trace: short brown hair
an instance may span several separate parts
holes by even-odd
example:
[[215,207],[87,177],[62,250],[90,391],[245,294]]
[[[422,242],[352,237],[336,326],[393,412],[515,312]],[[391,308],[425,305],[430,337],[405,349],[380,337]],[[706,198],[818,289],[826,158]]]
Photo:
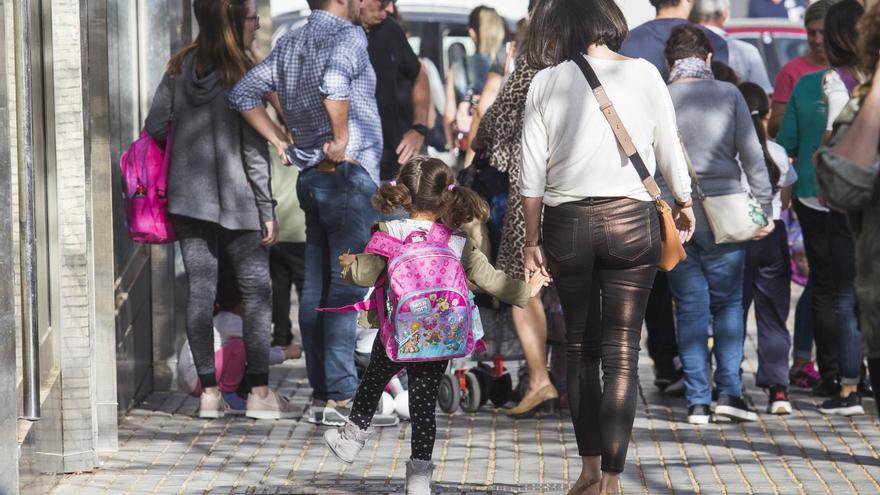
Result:
[[667,42],[664,53],[667,63],[671,68],[675,61],[687,58],[693,58],[706,59],[712,51],[711,43],[708,37],[702,29],[692,24],[681,24],[673,28]]
[[488,204],[470,188],[455,185],[454,176],[451,169],[441,160],[426,156],[416,156],[402,166],[396,180],[382,185],[372,198],[371,202],[374,208],[385,213],[391,213],[401,208],[409,212],[436,213],[445,225],[454,229],[473,220],[484,221],[488,216]]
[[619,50],[628,33],[626,20],[622,12],[614,0],[541,0],[536,3],[530,19],[530,34],[525,48],[528,64],[534,68],[541,69],[558,64],[581,54],[592,44],[603,45],[615,51]]

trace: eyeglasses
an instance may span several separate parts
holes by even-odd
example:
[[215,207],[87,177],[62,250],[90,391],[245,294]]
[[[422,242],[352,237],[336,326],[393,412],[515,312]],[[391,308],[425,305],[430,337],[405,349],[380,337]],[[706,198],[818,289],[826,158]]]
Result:
[[260,24],[260,16],[256,15],[258,16],[250,16],[244,18],[246,19],[244,20],[253,22],[256,24]]

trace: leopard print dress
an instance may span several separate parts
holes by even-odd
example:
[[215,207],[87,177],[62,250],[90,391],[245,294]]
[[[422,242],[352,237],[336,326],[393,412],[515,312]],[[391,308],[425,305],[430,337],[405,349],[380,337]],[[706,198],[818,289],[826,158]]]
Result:
[[504,85],[495,101],[481,121],[477,134],[477,139],[488,144],[490,164],[499,171],[508,173],[510,180],[508,203],[496,262],[496,266],[510,276],[521,279],[524,275],[523,250],[525,246],[525,224],[519,184],[522,157],[521,138],[523,128],[525,104],[530,84],[537,71],[527,65],[525,57],[521,56],[516,59],[516,67]]

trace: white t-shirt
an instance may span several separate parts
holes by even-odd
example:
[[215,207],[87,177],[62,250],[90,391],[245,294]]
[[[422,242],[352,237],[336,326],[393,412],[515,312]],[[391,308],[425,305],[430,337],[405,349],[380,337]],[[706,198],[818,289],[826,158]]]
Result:
[[[576,64],[569,61],[538,72],[531,83],[526,103],[522,141],[523,155],[521,181],[522,195],[530,197],[542,197],[546,205],[553,206],[590,197],[627,197],[644,201],[651,200],[637,173],[618,144],[611,127],[602,113],[587,81]],[[655,66],[642,59],[613,60],[587,57],[632,139],[648,170],[653,175],[658,167],[676,199],[686,201],[690,199],[691,190],[688,172],[677,131],[675,108],[666,85]]]
[[[778,187],[782,188],[791,186],[797,181],[798,177],[796,170],[792,165],[785,149],[780,145],[772,141],[768,141],[767,146],[770,154],[780,171],[780,178]],[[773,216],[773,220],[781,220],[782,208],[781,192],[777,191],[774,195],[772,200]]]

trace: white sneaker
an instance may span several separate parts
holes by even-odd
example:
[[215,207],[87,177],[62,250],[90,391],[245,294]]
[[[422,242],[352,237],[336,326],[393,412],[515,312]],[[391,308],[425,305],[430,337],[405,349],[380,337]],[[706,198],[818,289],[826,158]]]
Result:
[[406,464],[406,495],[432,495],[431,484],[434,465],[432,461],[428,461],[409,459]]
[[199,417],[206,419],[215,419],[224,417],[229,407],[224,400],[221,394],[214,394],[202,393],[200,397]]
[[325,431],[324,436],[325,443],[334,455],[342,462],[351,465],[359,453],[364,447],[367,441],[371,439],[375,433],[372,428],[364,431],[354,424],[350,422],[346,421],[344,425],[338,428]]
[[290,403],[288,398],[274,390],[270,389],[266,397],[261,397],[257,394],[252,392],[248,396],[245,415],[250,418],[255,419],[265,419],[269,420],[276,419],[294,419],[301,415],[301,410]]
[[693,405],[688,408],[688,423],[695,425],[705,425],[709,423],[710,417],[710,411],[709,406],[699,404]]

